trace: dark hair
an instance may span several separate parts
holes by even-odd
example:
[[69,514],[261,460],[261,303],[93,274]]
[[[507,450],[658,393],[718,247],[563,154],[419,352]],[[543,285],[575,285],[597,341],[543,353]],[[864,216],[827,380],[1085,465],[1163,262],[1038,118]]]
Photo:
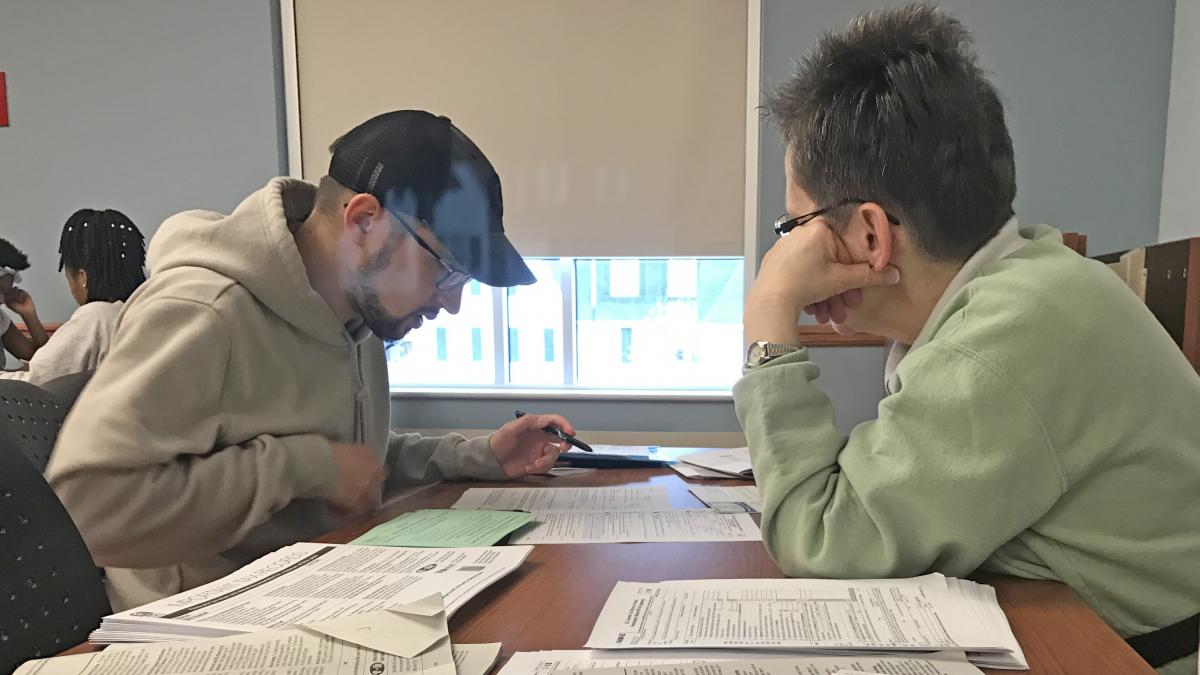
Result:
[[817,47],[800,62],[794,75],[767,99],[767,112],[779,125],[790,151],[795,180],[821,208],[851,197],[872,200],[894,213],[914,234],[920,248],[934,260],[963,261],[991,238],[1011,216],[1016,189],[1013,150],[998,92],[977,64],[970,35],[958,20],[927,4],[913,4],[902,7],[876,10],[855,19],[843,32],[824,34]]
[[0,265],[18,271],[26,270],[29,266],[28,258],[23,252],[15,247],[12,243],[5,239],[0,238]]
[[88,276],[87,301],[125,301],[144,280],[145,245],[143,235],[128,217],[116,210],[81,209],[73,214],[64,225],[59,246],[59,269],[85,270]]

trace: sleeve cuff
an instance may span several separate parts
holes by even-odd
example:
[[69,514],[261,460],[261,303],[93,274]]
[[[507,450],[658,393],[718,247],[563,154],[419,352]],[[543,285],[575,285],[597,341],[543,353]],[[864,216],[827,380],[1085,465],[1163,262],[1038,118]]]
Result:
[[458,471],[459,477],[481,480],[508,480],[508,476],[504,472],[491,448],[491,435],[473,438],[465,441],[456,448],[456,467]]

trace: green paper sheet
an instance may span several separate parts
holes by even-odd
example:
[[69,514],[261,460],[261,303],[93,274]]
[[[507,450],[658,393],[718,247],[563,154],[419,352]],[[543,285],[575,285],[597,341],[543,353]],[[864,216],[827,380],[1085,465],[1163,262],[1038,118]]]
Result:
[[362,545],[409,547],[479,547],[490,546],[514,531],[534,520],[533,514],[524,512],[447,509],[427,509],[404,514],[374,528],[350,543]]

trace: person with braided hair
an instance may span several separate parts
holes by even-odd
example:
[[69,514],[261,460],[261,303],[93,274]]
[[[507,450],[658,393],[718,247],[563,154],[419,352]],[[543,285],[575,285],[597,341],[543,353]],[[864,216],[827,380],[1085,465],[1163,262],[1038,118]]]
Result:
[[72,296],[80,306],[72,315],[28,361],[28,369],[0,372],[0,378],[25,380],[39,385],[65,375],[94,370],[107,353],[120,311],[129,297],[145,279],[145,247],[143,235],[128,217],[116,210],[81,209],[71,216],[63,227],[59,248],[59,270],[64,273]]
[[26,291],[15,285],[20,282],[20,272],[29,268],[28,257],[10,242],[0,237],[0,303],[20,316],[29,331],[29,336],[25,335],[12,321],[11,317],[0,309],[0,343],[4,347],[0,352],[0,369],[4,368],[6,359],[5,350],[23,361],[29,359],[48,341],[48,336],[38,315],[32,298]]

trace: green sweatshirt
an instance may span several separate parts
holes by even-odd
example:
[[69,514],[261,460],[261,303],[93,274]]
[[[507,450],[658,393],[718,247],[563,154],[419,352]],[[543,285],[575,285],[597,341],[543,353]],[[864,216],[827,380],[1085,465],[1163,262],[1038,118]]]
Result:
[[[763,502],[763,536],[770,554],[787,575],[844,578],[908,577],[934,571],[961,577],[979,569],[1023,577],[1065,581],[1124,638],[1170,625],[1200,610],[1200,379],[1171,338],[1142,303],[1110,270],[1067,249],[1057,231],[1041,226],[1003,256],[975,265],[970,278],[953,283],[922,333],[927,337],[900,360],[876,419],[856,426],[848,437],[836,431],[831,400],[817,387],[818,370],[805,349],[752,370],[734,386],[735,408],[745,432]],[[1196,654],[1160,669],[1160,673],[1196,673]]]

